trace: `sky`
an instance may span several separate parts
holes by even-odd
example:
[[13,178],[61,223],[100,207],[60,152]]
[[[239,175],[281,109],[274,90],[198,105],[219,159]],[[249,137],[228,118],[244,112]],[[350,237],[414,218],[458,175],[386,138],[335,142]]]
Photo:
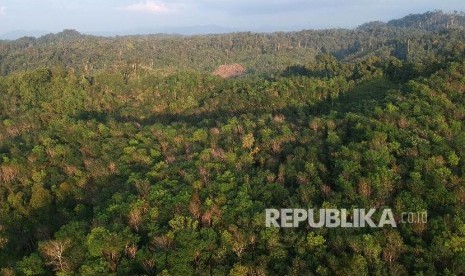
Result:
[[142,29],[153,29],[160,30],[179,27],[214,25],[230,28],[236,30],[289,30],[333,28],[337,27],[352,28],[366,22],[378,20],[385,21],[402,17],[411,13],[421,13],[434,10],[453,11],[465,11],[464,0],[175,0],[171,1],[167,0],[0,0],[0,34],[21,30],[29,31],[36,30],[52,32],[58,32],[64,29],[74,29],[84,33],[112,32],[121,33],[128,31]]

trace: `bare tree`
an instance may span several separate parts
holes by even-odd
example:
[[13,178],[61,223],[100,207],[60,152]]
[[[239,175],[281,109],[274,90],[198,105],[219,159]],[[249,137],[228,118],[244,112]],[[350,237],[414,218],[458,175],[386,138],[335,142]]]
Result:
[[39,248],[42,254],[48,261],[47,265],[53,266],[54,271],[69,271],[69,263],[63,253],[69,248],[70,244],[70,240],[60,241],[52,240],[39,244]]

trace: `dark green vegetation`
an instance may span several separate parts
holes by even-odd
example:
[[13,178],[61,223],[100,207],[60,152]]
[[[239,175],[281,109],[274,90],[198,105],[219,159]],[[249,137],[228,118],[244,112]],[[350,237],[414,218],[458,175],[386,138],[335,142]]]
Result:
[[[309,31],[266,35],[244,34],[198,37],[130,37],[111,39],[82,36],[69,31],[55,36],[0,43],[0,109],[0,267],[5,275],[156,275],[361,275],[376,274],[460,275],[465,273],[465,50],[463,16],[438,13],[429,13],[393,23],[371,23],[354,30]],[[265,228],[264,208],[392,208],[396,214],[406,211],[428,211],[428,223],[400,224],[398,228],[327,229],[287,229]],[[227,80],[211,76],[207,71],[228,61],[244,63],[252,72],[250,76]],[[451,18],[455,18],[455,24],[443,26]]]

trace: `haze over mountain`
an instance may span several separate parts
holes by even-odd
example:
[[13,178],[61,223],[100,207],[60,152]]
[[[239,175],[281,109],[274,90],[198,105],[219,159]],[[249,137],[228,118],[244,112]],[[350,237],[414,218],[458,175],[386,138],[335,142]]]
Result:
[[[271,26],[255,26],[249,29],[243,28],[238,28],[226,27],[212,24],[210,25],[203,25],[180,27],[164,27],[142,28],[129,29],[117,31],[108,31],[82,32],[91,35],[111,37],[112,36],[138,35],[159,34],[199,35],[212,34],[223,34],[235,32],[263,32],[267,33],[284,31],[285,32],[300,31],[306,29],[313,29],[305,26],[292,26],[282,27],[270,25]],[[386,22],[379,21],[375,21],[362,24],[357,28],[363,28],[369,26],[403,27],[408,28],[425,29],[429,30],[445,28],[456,28],[465,26],[463,12],[459,12],[445,13],[441,11],[429,12],[421,14],[411,14],[399,19],[393,19]],[[0,40],[14,40],[23,37],[39,37],[52,32],[41,30],[28,31],[22,30],[16,30],[0,35]]]
[[[385,21],[411,13],[420,13],[425,11],[439,9],[447,11],[459,10],[463,8],[463,1],[459,0],[438,1],[434,0],[409,1],[393,0],[324,0],[276,0],[264,2],[260,0],[216,1],[206,0],[176,0],[172,1],[160,0],[119,0],[115,1],[105,0],[96,1],[86,0],[70,1],[48,0],[44,1],[26,0],[0,0],[0,34],[20,30],[28,31],[33,30],[45,30],[49,32],[56,32],[63,29],[76,29],[84,33],[92,34],[99,33],[111,33],[122,34],[121,31],[127,31],[134,34],[131,30],[152,30],[165,33],[178,28],[190,28],[194,26],[220,26],[230,28],[235,31],[287,31],[304,29],[341,28],[352,28],[367,21],[380,20]],[[266,26],[275,26],[267,29]]]

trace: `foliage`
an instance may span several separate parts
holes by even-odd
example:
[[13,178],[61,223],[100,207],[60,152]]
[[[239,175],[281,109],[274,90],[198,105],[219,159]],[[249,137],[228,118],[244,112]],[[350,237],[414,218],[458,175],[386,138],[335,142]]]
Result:
[[[68,31],[63,34],[1,43],[0,62],[4,75],[0,80],[0,267],[5,274],[32,275],[199,275],[426,274],[465,274],[464,186],[465,158],[465,71],[462,29],[408,31],[376,24],[360,30],[334,30],[262,35],[248,34],[196,37],[147,37],[95,38]],[[397,213],[405,211],[428,211],[428,223],[399,224],[399,228],[315,229],[304,227],[293,229],[265,228],[265,208],[354,208],[390,207]],[[259,48],[260,55],[246,66],[260,73],[231,79],[222,79],[208,74],[220,55],[238,61],[255,55]],[[154,69],[141,69],[140,63],[128,64],[121,60],[153,57]],[[399,42],[411,33],[407,57],[401,58]],[[187,44],[200,52],[194,58],[183,52]],[[386,57],[374,57],[382,48],[394,46]],[[75,63],[85,55],[93,60],[81,68]],[[167,73],[158,67],[161,63],[178,68]],[[433,51],[419,46],[437,41]],[[35,66],[46,57],[53,57],[43,64],[46,69]],[[276,66],[264,65],[272,55]],[[349,45],[358,45],[354,52],[347,51]],[[153,56],[148,51],[167,54]],[[110,64],[123,64],[110,70]],[[303,54],[299,63],[296,52]]]

